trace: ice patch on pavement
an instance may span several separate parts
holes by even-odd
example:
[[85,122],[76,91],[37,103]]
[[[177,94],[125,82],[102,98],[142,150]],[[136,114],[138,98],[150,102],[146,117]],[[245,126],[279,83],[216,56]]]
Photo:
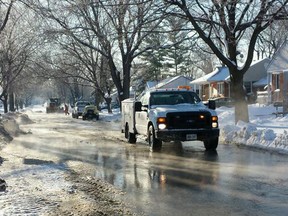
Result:
[[6,178],[7,187],[6,191],[0,193],[0,215],[40,215],[51,210],[51,208],[59,205],[59,200],[55,199],[55,198],[59,197],[59,193],[68,194],[71,188],[71,184],[65,181],[64,175],[65,171],[62,166],[58,165],[50,165],[26,165],[19,169],[15,172],[12,170],[2,177]]

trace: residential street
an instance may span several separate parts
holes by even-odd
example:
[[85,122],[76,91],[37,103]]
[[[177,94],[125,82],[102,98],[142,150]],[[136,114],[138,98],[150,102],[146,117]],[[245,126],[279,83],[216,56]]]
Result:
[[0,155],[3,161],[0,167],[0,178],[5,180],[7,184],[6,190],[0,193],[0,215],[175,215],[286,215],[288,198],[287,156],[255,149],[220,143],[217,152],[205,152],[202,142],[181,144],[170,143],[163,145],[163,151],[159,153],[151,153],[144,140],[138,140],[136,145],[129,144],[124,140],[124,136],[120,131],[120,120],[110,121],[102,119],[98,121],[85,121],[58,113],[47,114],[43,112],[27,111],[26,113],[34,123],[16,120],[21,123],[18,133],[14,140],[2,148]]

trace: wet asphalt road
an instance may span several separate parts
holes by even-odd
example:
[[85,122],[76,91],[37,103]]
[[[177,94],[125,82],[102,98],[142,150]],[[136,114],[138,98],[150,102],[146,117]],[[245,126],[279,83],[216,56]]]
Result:
[[[151,153],[145,142],[141,140],[135,145],[128,144],[123,140],[124,135],[118,130],[117,123],[112,126],[103,122],[89,122],[78,119],[72,119],[62,116],[53,119],[50,114],[49,120],[55,130],[64,134],[70,134],[82,132],[86,137],[86,142],[69,142],[62,146],[49,146],[49,152],[56,152],[63,162],[75,160],[91,164],[96,168],[91,170],[91,175],[105,180],[126,192],[124,196],[125,201],[130,203],[129,206],[139,213],[146,215],[255,215],[288,215],[288,156],[265,151],[220,143],[217,152],[206,152],[201,142],[192,142],[181,144],[169,143],[163,144],[163,150],[159,153]],[[49,121],[43,115],[41,122]],[[95,129],[98,130],[95,136]]]
[[145,145],[130,146],[122,143],[108,143],[98,149],[98,158],[95,162],[96,169],[95,176],[102,178],[127,192],[127,198],[131,204],[139,212],[143,212],[147,215],[259,215],[288,215],[288,160],[287,156],[272,154],[262,151],[221,144],[216,152],[211,153],[205,152],[201,142],[194,145],[190,143],[181,148],[181,146],[175,147],[171,144],[165,146],[161,153],[150,153]]

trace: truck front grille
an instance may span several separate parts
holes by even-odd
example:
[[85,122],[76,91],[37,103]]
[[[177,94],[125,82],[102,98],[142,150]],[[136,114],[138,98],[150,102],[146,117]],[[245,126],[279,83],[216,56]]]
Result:
[[167,116],[167,128],[170,129],[192,129],[203,128],[207,129],[211,128],[211,114],[208,112],[203,111],[201,112],[184,112],[168,113]]

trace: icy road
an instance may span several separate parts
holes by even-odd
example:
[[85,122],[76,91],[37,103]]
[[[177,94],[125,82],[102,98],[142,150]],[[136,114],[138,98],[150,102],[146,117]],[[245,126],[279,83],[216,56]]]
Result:
[[287,215],[288,209],[288,160],[287,155],[274,154],[259,150],[220,143],[217,152],[205,152],[202,142],[178,144],[172,143],[164,144],[162,152],[158,153],[151,153],[144,140],[139,140],[136,145],[129,144],[124,140],[124,136],[120,131],[120,121],[107,121],[103,118],[98,121],[85,121],[60,114],[49,114],[38,112],[26,112],[35,124],[20,125],[21,129],[30,133],[17,137],[0,151],[3,162],[0,166],[0,177],[6,181],[8,186],[6,192],[0,192],[0,215],[150,215],[268,215]]

